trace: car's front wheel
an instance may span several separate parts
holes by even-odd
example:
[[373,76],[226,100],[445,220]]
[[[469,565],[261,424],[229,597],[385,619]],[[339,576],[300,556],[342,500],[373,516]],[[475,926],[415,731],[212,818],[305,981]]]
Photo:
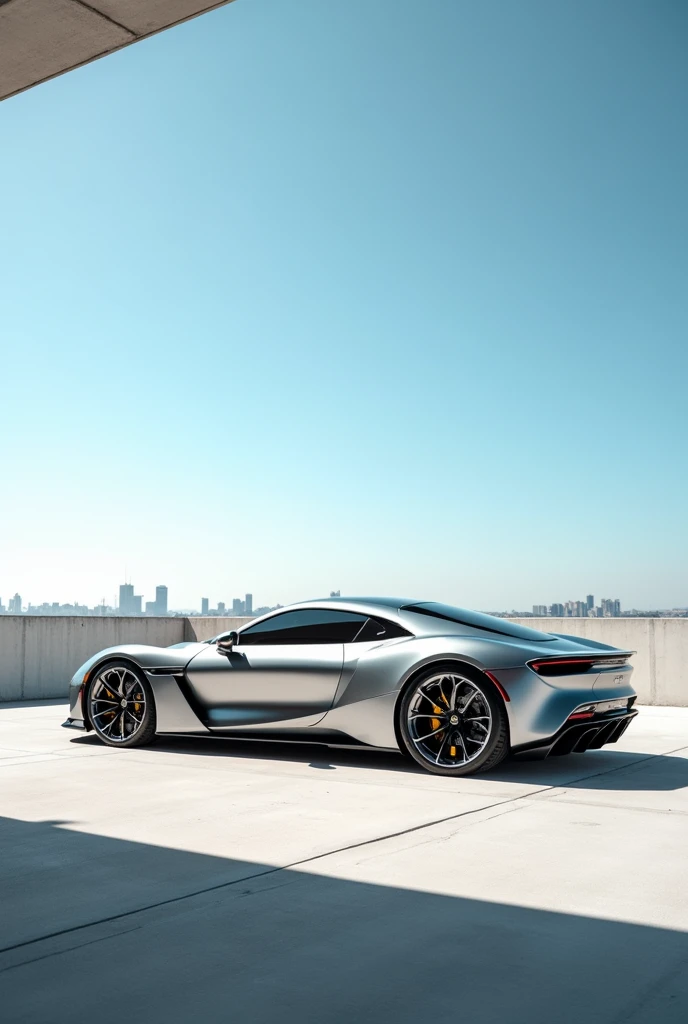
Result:
[[464,776],[495,767],[508,754],[509,744],[508,718],[502,699],[495,691],[491,683],[474,669],[457,667],[431,667],[414,681],[402,696],[398,722],[400,738],[405,749],[412,758],[428,771],[447,776]]
[[128,663],[113,661],[99,667],[90,684],[88,704],[90,720],[97,735],[106,744],[119,747],[139,746],[150,742],[155,733],[156,719],[153,695],[149,684],[140,672]]

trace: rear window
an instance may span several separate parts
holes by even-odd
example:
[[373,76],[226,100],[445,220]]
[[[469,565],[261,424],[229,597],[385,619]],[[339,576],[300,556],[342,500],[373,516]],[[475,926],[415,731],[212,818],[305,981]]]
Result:
[[554,636],[521,625],[508,620],[485,614],[445,605],[440,603],[429,602],[404,606],[401,610],[423,615],[519,639],[538,641],[554,641]]

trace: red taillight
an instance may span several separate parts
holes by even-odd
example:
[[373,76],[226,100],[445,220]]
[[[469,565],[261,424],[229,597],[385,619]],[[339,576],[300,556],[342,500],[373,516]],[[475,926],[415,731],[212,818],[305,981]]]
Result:
[[619,654],[604,654],[591,656],[555,657],[536,659],[526,663],[530,668],[541,676],[559,676],[585,673],[592,669],[596,671],[611,670],[616,668],[624,670],[628,668],[628,660],[634,652],[623,652]]
[[505,702],[511,702],[508,694],[498,679],[489,671],[485,671],[485,675],[491,680],[498,690]]
[[583,719],[588,719],[594,717],[594,712],[581,712],[569,715],[569,721]]
[[577,674],[589,671],[593,664],[593,660],[589,658],[552,658],[539,660],[529,662],[529,667],[539,675],[550,676]]

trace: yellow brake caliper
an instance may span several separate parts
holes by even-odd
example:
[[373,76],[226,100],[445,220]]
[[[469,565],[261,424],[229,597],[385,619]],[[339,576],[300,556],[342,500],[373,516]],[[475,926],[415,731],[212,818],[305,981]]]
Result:
[[[112,700],[116,700],[115,695],[110,692],[106,685],[105,690],[108,698]],[[115,711],[110,711],[108,717],[113,718],[116,713]]]
[[[441,721],[437,718],[433,718],[431,721],[433,730],[439,729],[441,725]],[[450,706],[445,695],[441,691],[441,699],[447,708]],[[450,752],[450,757],[456,757],[456,747],[451,745]],[[443,710],[438,706],[433,704],[433,710],[436,714],[440,714]]]

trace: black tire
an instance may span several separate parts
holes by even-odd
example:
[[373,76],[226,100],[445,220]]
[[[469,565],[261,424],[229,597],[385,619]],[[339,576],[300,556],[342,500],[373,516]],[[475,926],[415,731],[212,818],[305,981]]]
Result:
[[[487,677],[472,667],[457,662],[430,666],[408,684],[398,704],[397,728],[401,749],[426,770],[435,774],[453,777],[465,776],[492,769],[504,759],[509,751],[509,730],[507,713],[501,696]],[[422,728],[435,730],[418,736],[418,723],[425,723]],[[484,713],[472,717],[472,709]],[[482,729],[488,729],[487,735],[483,736]],[[463,706],[469,714],[462,715]]]
[[94,732],[103,743],[115,747],[137,747],[150,743],[156,732],[156,712],[152,690],[143,673],[132,664],[126,661],[113,660],[103,664],[96,671],[89,685],[88,700],[88,712]]

